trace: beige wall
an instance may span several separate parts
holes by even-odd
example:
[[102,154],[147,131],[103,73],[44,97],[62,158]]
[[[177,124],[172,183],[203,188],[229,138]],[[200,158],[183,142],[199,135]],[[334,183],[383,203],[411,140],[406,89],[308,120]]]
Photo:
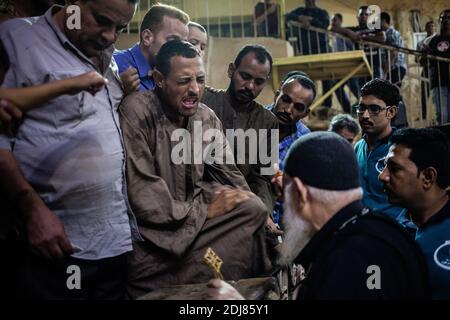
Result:
[[[237,54],[242,47],[247,44],[261,44],[267,48],[274,58],[293,56],[293,51],[291,45],[285,41],[269,38],[236,38],[232,39],[224,38],[211,38],[208,45],[207,62],[207,72],[208,76],[207,81],[208,85],[218,89],[224,89],[228,87],[229,83],[229,79],[227,76],[227,69],[230,62],[234,61]],[[268,104],[272,102],[274,97],[273,90],[269,80],[267,85],[257,100],[263,104]]]

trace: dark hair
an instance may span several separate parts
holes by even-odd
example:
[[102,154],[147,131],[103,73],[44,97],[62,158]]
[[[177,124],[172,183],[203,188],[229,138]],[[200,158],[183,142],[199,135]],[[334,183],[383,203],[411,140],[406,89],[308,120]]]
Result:
[[286,79],[287,80],[283,83],[282,87],[289,81],[294,80],[296,81],[302,86],[313,91],[313,97],[312,101],[315,99],[316,95],[316,87],[314,82],[307,76],[305,76],[306,74],[302,72],[299,72],[299,74],[296,74]]
[[368,10],[368,6],[367,5],[363,5],[359,7],[358,11],[362,11],[360,10],[367,11]]
[[388,81],[387,80],[375,78],[364,85],[361,90],[361,96],[365,96],[372,95],[384,101],[387,106],[398,106],[400,99],[400,95],[398,87],[397,87]]
[[188,23],[188,27],[195,27],[197,28],[204,33],[207,34],[207,32],[205,28],[200,24],[192,21],[189,21]]
[[191,58],[200,57],[200,53],[198,49],[194,46],[188,42],[183,40],[172,40],[165,43],[160,49],[156,57],[155,62],[155,69],[159,70],[166,77],[170,71],[170,61],[172,57],[179,56],[186,58]]
[[154,33],[159,31],[163,20],[165,16],[166,16],[180,20],[183,24],[187,25],[190,19],[188,15],[183,11],[173,6],[157,3],[151,7],[145,15],[142,21],[140,29],[142,31],[146,29],[150,29]]
[[7,53],[2,41],[0,39],[0,71],[2,71],[5,73],[7,72],[10,66],[10,61]]
[[335,13],[335,15],[339,20],[343,21],[343,17],[342,14],[338,13]]
[[391,19],[390,15],[386,12],[381,12],[380,17],[380,19],[385,21],[388,25],[389,23],[390,25]]
[[295,70],[291,70],[293,71],[290,71],[286,74],[281,82],[281,86],[282,85],[288,80],[292,77],[297,75],[301,75],[309,78],[309,76],[305,73],[301,71]]
[[425,28],[429,26],[428,25],[433,23],[434,25],[434,22],[435,21],[431,20],[427,22],[426,21]]
[[262,64],[266,63],[266,61],[269,61],[270,67],[270,73],[272,69],[273,60],[271,55],[264,46],[253,44],[251,45],[247,45],[242,48],[239,52],[234,62],[235,68],[238,68],[242,61],[245,56],[250,53],[254,53],[255,56],[258,62]]
[[351,116],[347,114],[339,114],[335,116],[334,116],[331,121],[329,130],[334,132],[339,133],[341,130],[346,129],[355,135],[359,134],[360,130],[360,128],[357,121]]
[[450,184],[450,163],[449,142],[444,133],[437,129],[431,128],[422,128],[418,129],[406,128],[394,132],[390,139],[391,143],[401,145],[411,149],[411,152],[409,158],[418,168],[418,173],[423,170],[429,167],[433,167],[437,172],[437,185],[442,189],[446,189]]

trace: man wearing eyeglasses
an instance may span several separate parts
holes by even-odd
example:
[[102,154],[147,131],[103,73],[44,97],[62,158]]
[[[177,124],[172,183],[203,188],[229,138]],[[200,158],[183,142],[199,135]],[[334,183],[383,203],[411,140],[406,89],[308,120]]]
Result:
[[395,220],[404,209],[390,204],[389,202],[382,183],[377,178],[384,168],[384,161],[390,146],[389,139],[394,130],[391,126],[391,120],[396,115],[400,98],[400,94],[398,88],[386,80],[380,79],[374,79],[365,84],[362,88],[358,106],[356,107],[359,123],[362,129],[363,137],[355,146],[355,150],[359,164],[361,185],[364,191],[363,199],[363,203],[367,206]]

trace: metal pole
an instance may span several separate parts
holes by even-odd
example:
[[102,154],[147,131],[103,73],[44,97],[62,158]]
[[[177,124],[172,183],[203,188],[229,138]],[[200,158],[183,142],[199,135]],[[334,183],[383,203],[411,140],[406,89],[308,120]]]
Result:
[[281,12],[279,19],[280,23],[281,39],[286,39],[286,34],[285,21],[286,9],[286,5],[285,0],[280,0]]

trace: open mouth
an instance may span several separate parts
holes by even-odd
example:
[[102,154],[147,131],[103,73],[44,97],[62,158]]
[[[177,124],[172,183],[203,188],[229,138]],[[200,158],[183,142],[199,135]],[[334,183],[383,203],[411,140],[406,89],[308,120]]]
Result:
[[187,97],[182,100],[183,107],[188,109],[195,108],[198,104],[198,97]]

